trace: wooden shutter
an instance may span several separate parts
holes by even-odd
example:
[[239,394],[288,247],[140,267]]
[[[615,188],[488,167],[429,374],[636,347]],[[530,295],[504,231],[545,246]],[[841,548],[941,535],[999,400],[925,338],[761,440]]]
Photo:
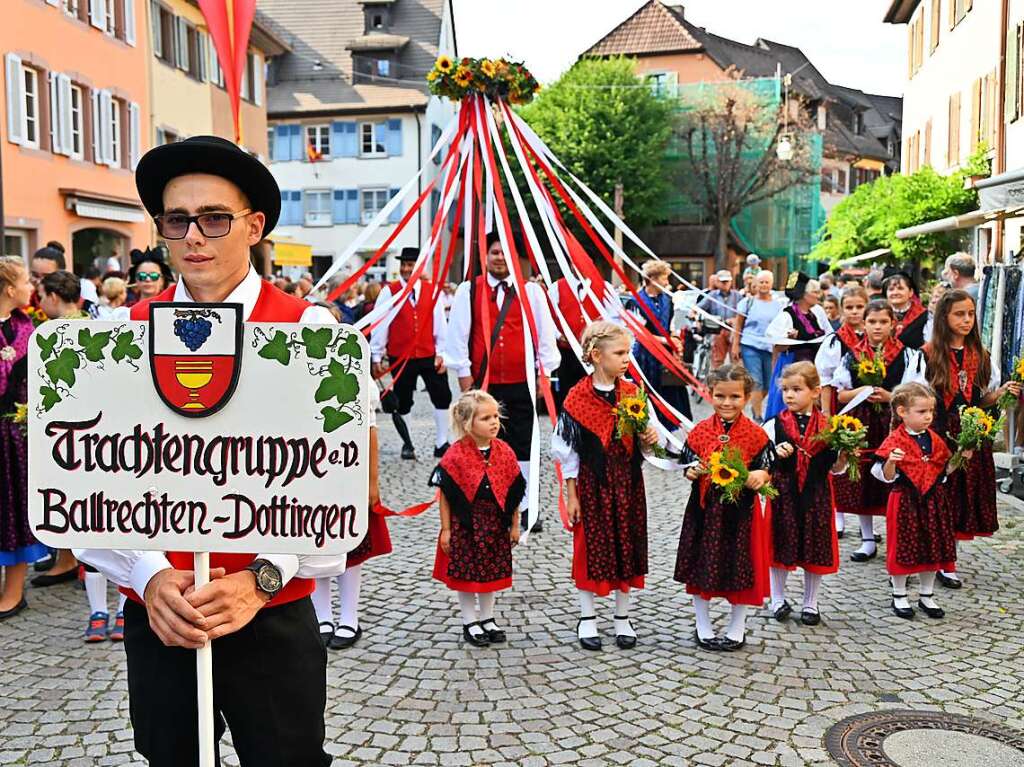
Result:
[[74,150],[72,133],[73,127],[73,120],[71,100],[71,90],[72,84],[69,76],[62,74],[57,74],[58,132],[62,153],[70,156]]
[[1020,25],[1007,29],[1005,80],[1004,119],[1008,122],[1014,122],[1019,115],[1019,98],[1020,80],[1019,76],[1020,38]]
[[982,82],[981,79],[977,79],[972,83],[971,98],[970,130],[969,143],[969,150],[972,154],[977,147],[980,133],[981,103]]
[[934,52],[938,46],[940,37],[941,17],[941,0],[932,0],[931,7],[931,28],[930,51]]
[[261,106],[263,102],[262,87],[263,89],[263,57],[259,54],[255,52],[249,54],[251,63],[252,73],[252,87],[253,91],[252,95],[253,103],[258,106]]
[[22,60],[16,54],[8,53],[5,58],[8,140],[16,144],[21,144],[24,140],[23,122],[25,105],[24,100],[24,81],[22,71]]
[[104,0],[88,0],[89,4],[89,15],[91,25],[100,30],[106,30],[106,6]]
[[403,151],[402,132],[402,123],[401,119],[389,119],[387,122],[387,152],[389,156],[401,156]]
[[961,117],[960,102],[960,93],[956,92],[950,96],[949,102],[948,119],[947,150],[947,167],[951,167],[959,163],[960,121]]
[[132,46],[136,46],[136,29],[135,0],[124,0],[124,39],[126,43]]
[[913,21],[907,26],[908,34],[907,58],[908,74],[908,79],[913,77],[915,72],[914,61],[915,38]]
[[140,142],[141,138],[140,125],[140,109],[138,103],[130,102],[128,106],[128,168],[134,171],[140,158]]
[[90,88],[91,119],[92,133],[93,162],[97,164],[103,164],[104,160],[103,133],[101,125],[100,91]]
[[932,165],[931,151],[932,143],[932,120],[930,119],[926,122],[924,138],[924,156],[923,163],[926,167]]

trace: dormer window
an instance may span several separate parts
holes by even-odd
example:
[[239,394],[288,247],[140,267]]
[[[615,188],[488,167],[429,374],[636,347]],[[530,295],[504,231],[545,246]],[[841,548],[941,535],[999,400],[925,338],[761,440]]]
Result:
[[863,118],[860,112],[853,112],[853,130],[856,135],[860,135],[862,132],[863,122]]
[[387,7],[370,5],[364,8],[365,22],[365,34],[370,34],[375,32],[382,33],[388,31],[390,23],[390,11]]
[[823,131],[827,129],[827,107],[823,104],[819,104],[817,108],[817,129]]

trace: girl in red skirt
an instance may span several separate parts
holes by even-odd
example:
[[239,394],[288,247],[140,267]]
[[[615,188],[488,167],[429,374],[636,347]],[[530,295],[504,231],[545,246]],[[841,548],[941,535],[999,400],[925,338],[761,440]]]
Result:
[[[369,429],[369,508],[367,532],[360,544],[347,554],[345,571],[339,575],[316,578],[316,586],[312,598],[320,628],[321,637],[327,647],[336,650],[345,649],[354,645],[363,636],[359,620],[359,604],[361,585],[361,566],[367,559],[390,553],[392,548],[389,532],[381,504],[378,479],[379,469],[378,432],[376,420],[376,411],[380,404],[380,397],[376,385],[372,385],[369,390],[368,419]],[[332,621],[331,598],[331,581],[337,584],[338,602],[336,622]]]
[[512,587],[512,548],[520,541],[519,509],[526,487],[512,448],[497,437],[500,426],[499,404],[491,395],[479,390],[471,390],[463,393],[451,408],[451,430],[456,439],[444,456],[431,477],[430,483],[440,488],[441,529],[432,576],[457,592],[462,617],[464,638],[472,645],[479,646],[504,642],[507,636],[494,622],[495,592]]
[[779,494],[770,504],[771,548],[771,609],[775,620],[785,621],[792,612],[792,607],[784,597],[788,572],[799,567],[804,570],[804,601],[800,621],[806,625],[816,625],[821,622],[816,598],[823,575],[838,572],[838,546],[829,473],[845,471],[846,460],[816,437],[828,427],[828,420],[816,404],[821,392],[818,371],[812,363],[804,361],[786,366],[781,375],[782,396],[787,409],[763,425],[775,446],[776,458],[771,472],[772,482]]
[[[826,417],[838,413],[841,408],[837,406],[836,395],[832,380],[844,357],[852,351],[862,339],[864,332],[864,315],[868,300],[868,293],[862,286],[855,284],[843,290],[840,303],[842,314],[842,323],[835,333],[825,339],[815,358],[815,366],[819,372],[822,385],[821,408]],[[831,476],[834,496],[849,499],[858,497],[859,485],[853,485],[845,474]],[[837,537],[842,538],[845,530],[845,514],[836,507],[836,523]]]
[[[745,645],[745,623],[748,606],[760,607],[769,592],[769,568],[768,532],[757,490],[769,482],[772,450],[767,434],[742,413],[755,384],[747,370],[740,365],[726,365],[712,371],[708,379],[715,415],[697,424],[689,433],[680,458],[681,463],[687,464],[686,477],[694,482],[682,524],[674,577],[693,597],[696,619],[695,639],[699,647],[713,651],[736,651]],[[705,472],[713,453],[728,447],[738,450],[750,472],[743,492],[735,503],[727,502]],[[732,606],[729,625],[723,637],[716,636],[709,617],[709,600],[716,597],[725,598]]]
[[925,384],[911,383],[898,386],[893,393],[892,404],[898,425],[876,451],[877,460],[871,470],[873,475],[891,489],[886,509],[886,525],[889,538],[886,562],[892,585],[892,609],[900,618],[911,619],[915,616],[907,595],[907,575],[918,574],[920,584],[918,606],[929,618],[942,618],[945,613],[935,602],[933,589],[937,570],[952,570],[956,557],[956,541],[952,509],[946,479],[951,451],[941,436],[929,428],[933,421],[936,399],[931,389]]
[[[987,408],[992,406],[1007,392],[1020,397],[1021,384],[1011,381],[999,387],[999,373],[991,364],[989,352],[982,345],[975,315],[975,302],[966,291],[952,290],[941,297],[936,305],[931,342],[923,348],[927,362],[927,379],[937,394],[936,431],[947,436],[951,448],[961,429],[960,408],[973,406]],[[991,443],[986,442],[960,472],[952,474],[949,480],[957,540],[969,540],[977,536],[991,536],[998,528],[995,468]],[[938,576],[939,583],[949,588],[960,588],[962,583],[954,571],[939,571]]]
[[623,400],[638,396],[638,387],[623,380],[629,366],[632,337],[623,327],[602,320],[588,325],[581,338],[584,361],[593,366],[593,373],[576,384],[567,394],[552,441],[552,455],[560,462],[566,485],[568,514],[574,540],[572,573],[580,598],[580,619],[576,627],[580,644],[585,650],[600,650],[602,646],[597,627],[595,597],[615,593],[615,633],[617,646],[624,649],[635,647],[637,637],[629,618],[631,588],[643,588],[648,566],[646,504],[640,445],[653,445],[659,438],[651,425],[641,434],[616,436],[617,408]]
[[[859,514],[862,544],[849,558],[855,562],[867,562],[877,555],[876,539],[873,530],[873,516],[884,516],[889,488],[869,474],[874,461],[873,452],[889,434],[891,421],[891,391],[902,383],[925,382],[924,358],[920,351],[905,347],[894,335],[896,315],[887,301],[875,299],[869,303],[865,312],[865,333],[863,339],[845,356],[835,372],[832,383],[840,406],[845,406],[855,398],[867,394],[871,395],[848,413],[867,426],[868,445],[861,455],[861,481],[855,492],[836,492],[836,506],[840,512]],[[884,367],[884,374],[880,384],[865,368],[875,365],[880,358]],[[836,489],[849,490],[840,480]]]

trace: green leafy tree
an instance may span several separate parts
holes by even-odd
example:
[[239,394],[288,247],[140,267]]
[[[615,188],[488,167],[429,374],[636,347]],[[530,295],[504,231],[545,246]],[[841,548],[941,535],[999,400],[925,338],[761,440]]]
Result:
[[964,176],[989,174],[983,146],[979,148],[962,170],[945,177],[928,166],[913,174],[883,177],[857,187],[853,194],[841,201],[833,210],[823,229],[823,238],[807,258],[813,261],[825,261],[833,264],[873,250],[890,249],[892,262],[931,266],[962,246],[963,232],[958,230],[921,235],[907,239],[898,239],[895,234],[898,230],[938,219],[967,213],[978,208],[978,197],[974,189],[964,189]]
[[673,103],[641,85],[634,70],[634,61],[623,58],[580,60],[555,83],[541,90],[534,102],[520,109],[521,115],[568,168],[611,206],[616,184],[623,184],[623,212],[631,228],[645,228],[662,217],[670,180],[665,171],[665,155],[672,129]]

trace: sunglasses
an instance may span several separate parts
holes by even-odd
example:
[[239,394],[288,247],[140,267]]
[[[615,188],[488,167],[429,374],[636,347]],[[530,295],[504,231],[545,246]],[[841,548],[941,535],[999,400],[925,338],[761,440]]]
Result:
[[176,240],[185,238],[191,225],[195,223],[200,233],[206,238],[218,238],[226,236],[231,230],[232,222],[236,219],[251,213],[251,209],[244,209],[236,213],[218,212],[201,214],[193,216],[176,213],[158,215],[154,219],[159,234],[166,239]]
[[158,271],[153,272],[136,272],[136,279],[138,282],[157,281],[162,277],[162,273]]

